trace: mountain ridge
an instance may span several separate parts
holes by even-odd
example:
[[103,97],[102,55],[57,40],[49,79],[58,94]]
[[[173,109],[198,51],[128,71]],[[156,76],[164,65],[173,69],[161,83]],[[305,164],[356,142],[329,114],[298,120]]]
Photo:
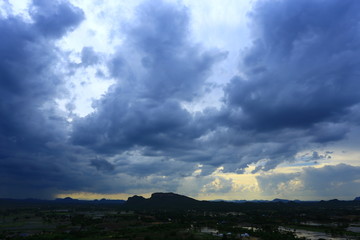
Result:
[[352,200],[340,200],[336,199],[326,200],[309,200],[305,201],[301,200],[292,200],[276,198],[272,200],[225,200],[221,199],[211,200],[198,200],[188,196],[179,194],[172,192],[154,192],[148,199],[142,196],[136,195],[130,197],[126,200],[118,199],[99,199],[89,200],[75,199],[70,197],[60,198],[52,199],[54,200],[44,199],[28,198],[22,199],[4,198],[0,198],[0,201],[17,202],[26,202],[33,203],[31,202],[56,203],[70,203],[68,204],[77,203],[121,203],[121,204],[125,203],[129,205],[140,204],[148,204],[152,205],[156,203],[161,203],[167,205],[171,203],[174,204],[178,203],[183,204],[216,203],[235,203],[239,204],[244,203],[295,203],[318,202],[356,202],[360,201],[360,196],[356,197]]

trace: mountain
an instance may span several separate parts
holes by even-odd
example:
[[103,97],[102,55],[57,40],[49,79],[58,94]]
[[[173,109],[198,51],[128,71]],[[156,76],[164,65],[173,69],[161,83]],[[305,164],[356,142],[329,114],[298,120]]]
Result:
[[25,206],[30,207],[53,206],[70,206],[91,205],[112,205],[116,206],[124,204],[127,201],[123,200],[111,200],[107,199],[95,200],[83,200],[75,199],[68,197],[64,198],[58,198],[53,200],[35,199],[31,198],[25,199],[0,198],[0,207],[14,207]]
[[215,200],[209,200],[212,202],[223,202],[238,203],[244,203],[249,201],[245,200],[229,200],[217,199]]
[[283,199],[276,198],[271,201],[276,202],[281,202],[286,203],[291,202],[289,201],[291,200]]
[[64,198],[58,198],[53,201],[64,203],[79,203],[80,200],[71,198],[72,197],[68,197]]
[[194,203],[199,202],[199,201],[192,198],[186,196],[173,193],[169,192],[171,193],[153,193],[151,196],[150,201],[166,203],[170,201],[171,201],[176,204],[177,203],[185,204],[188,203]]
[[137,208],[154,208],[159,209],[163,208],[170,209],[176,209],[191,208],[195,206],[199,206],[203,201],[199,201],[189,197],[182,195],[176,194],[171,192],[167,193],[163,193],[157,192],[159,193],[153,193],[150,198],[147,199],[143,197],[136,195],[132,197],[129,197],[126,203],[126,207]]
[[283,207],[284,204],[289,205],[299,204],[306,205],[317,205],[321,206],[326,205],[353,205],[358,206],[360,202],[360,197],[356,197],[353,201],[340,201],[337,199],[317,201],[306,201],[282,199],[266,200],[253,200],[249,201],[245,200],[235,200],[227,201],[223,200],[205,201],[196,200],[196,199],[182,195],[170,192],[166,193],[158,192],[152,194],[150,198],[145,198],[137,195],[129,197],[127,201],[121,200],[111,200],[107,199],[93,200],[84,200],[74,199],[69,197],[52,200],[30,199],[20,199],[0,198],[0,207],[10,207],[27,206],[31,207],[52,206],[75,206],[92,205],[96,206],[100,205],[115,206],[130,210],[147,210],[191,210],[214,211],[225,211],[229,212],[238,211],[242,211],[251,208],[258,208],[267,207],[274,208]]
[[84,200],[74,199],[70,197],[65,197],[67,198],[58,198],[53,201],[56,202],[60,203],[77,204],[122,204],[126,202],[125,200],[118,200],[104,199],[104,198],[99,200],[95,199],[96,200]]
[[98,200],[94,200],[92,201],[100,204],[122,204],[126,202],[125,200],[111,199],[107,199],[103,198],[103,199]]

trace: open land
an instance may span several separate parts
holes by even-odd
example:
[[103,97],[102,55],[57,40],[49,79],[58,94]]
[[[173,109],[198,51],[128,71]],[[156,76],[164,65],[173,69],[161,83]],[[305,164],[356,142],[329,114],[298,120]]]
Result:
[[178,198],[166,198],[166,204],[158,199],[153,201],[146,199],[125,202],[109,201],[80,201],[76,200],[64,201],[16,200],[0,200],[0,239],[110,239],[127,240],[196,239],[200,240],[211,239],[256,239],[260,240],[305,239],[330,239],[335,240],[360,239],[360,201],[345,201],[295,202],[291,201],[283,202],[248,202],[242,203],[198,201],[190,198],[176,199]]

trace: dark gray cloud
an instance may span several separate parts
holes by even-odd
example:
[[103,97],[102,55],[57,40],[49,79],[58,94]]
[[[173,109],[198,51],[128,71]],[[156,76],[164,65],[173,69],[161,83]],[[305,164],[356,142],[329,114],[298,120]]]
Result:
[[360,62],[359,53],[359,32],[357,28],[360,18],[356,13],[360,8],[360,4],[355,1],[340,1],[334,0],[326,2],[320,1],[261,1],[255,6],[251,16],[255,39],[252,46],[246,51],[244,60],[240,68],[246,75],[245,79],[234,77],[226,88],[226,103],[232,108],[240,108],[243,114],[239,120],[244,127],[262,130],[269,130],[285,128],[308,128],[322,122],[336,122],[341,120],[351,107],[359,102],[360,96],[357,91],[359,84],[358,78],[359,74],[358,66]]
[[[208,108],[196,113],[190,111],[183,105],[195,103],[208,92],[207,80],[216,64],[226,58],[227,53],[214,49],[206,50],[190,38],[190,25],[189,10],[183,6],[165,1],[145,1],[137,8],[135,18],[123,25],[122,33],[113,32],[111,36],[121,38],[121,43],[110,57],[91,47],[84,47],[81,52],[81,64],[73,64],[55,43],[78,26],[85,18],[83,11],[66,1],[34,0],[30,12],[31,22],[10,14],[0,19],[0,31],[5,38],[0,39],[0,192],[6,196],[52,197],[57,192],[85,191],[104,193],[166,191],[184,190],[193,193],[199,189],[211,193],[225,193],[232,190],[233,181],[213,175],[215,170],[222,165],[223,171],[242,173],[252,162],[257,164],[254,172],[273,170],[281,162],[307,165],[330,158],[331,154],[324,149],[331,144],[344,140],[352,130],[358,126],[360,101],[359,88],[360,38],[358,29],[360,4],[355,1],[330,0],[278,1],[258,1],[250,16],[254,40],[253,44],[242,52],[238,76],[234,76],[224,89],[224,98],[220,109]],[[102,70],[102,78],[112,78],[115,82],[99,100],[93,102],[94,112],[82,118],[74,116],[73,123],[66,122],[66,114],[60,110],[54,99],[66,97],[65,84],[66,75],[53,66],[65,65],[74,73],[80,67],[90,67],[107,63],[108,72]],[[338,165],[319,169],[307,168],[301,173],[274,175],[262,175],[257,179],[265,194],[281,193],[284,188],[295,194],[295,183],[301,183],[305,190],[300,190],[309,196],[316,196],[316,191],[323,186],[322,196],[330,196],[332,185],[329,175],[334,174],[333,186],[358,187],[357,167]],[[76,107],[71,102],[64,107],[71,113]],[[182,179],[192,183],[192,188],[181,183]],[[335,192],[352,195],[337,188]]]
[[[190,101],[202,95],[205,81],[214,63],[224,58],[224,53],[215,51],[205,52],[188,40],[188,14],[186,8],[176,7],[171,4],[160,1],[147,1],[136,10],[138,19],[134,25],[127,26],[126,31],[128,33],[125,46],[120,48],[109,64],[109,68],[113,77],[117,78],[117,83],[113,85],[104,97],[94,104],[96,112],[82,119],[75,121],[74,126],[73,143],[90,147],[103,152],[119,152],[136,147],[143,147],[159,151],[164,157],[182,149],[193,148],[193,140],[199,137],[207,130],[186,110],[181,105],[181,101]],[[125,52],[129,50],[130,57],[126,58]]]
[[[179,181],[177,177],[186,176],[195,169],[195,164],[188,164],[171,158],[188,149],[195,149],[192,141],[200,136],[206,129],[188,112],[181,107],[181,101],[192,100],[201,95],[204,82],[213,64],[224,58],[224,54],[216,51],[205,52],[187,40],[188,14],[186,9],[162,2],[147,2],[139,8],[139,22],[127,29],[128,38],[126,47],[122,48],[112,57],[110,70],[112,75],[117,78],[117,82],[102,99],[95,104],[97,111],[82,119],[75,119],[73,126],[66,121],[66,115],[58,109],[55,99],[65,96],[64,85],[65,75],[52,67],[62,62],[66,56],[55,44],[55,40],[61,39],[64,35],[79,25],[84,16],[82,11],[65,1],[53,2],[35,1],[30,12],[33,22],[27,22],[19,17],[11,16],[1,19],[0,28],[10,39],[2,39],[1,50],[2,58],[0,65],[2,99],[1,112],[1,192],[4,197],[39,197],[48,198],[59,192],[86,191],[108,193],[115,193],[132,189],[163,190],[174,191]],[[93,48],[84,48],[81,54],[82,66],[89,66],[99,61],[98,55]],[[137,61],[123,54],[124,48],[134,52],[134,56],[141,60],[141,68],[137,69]],[[156,35],[165,37],[152,50],[144,43],[149,40],[154,46]],[[73,146],[67,141],[72,129],[72,141],[84,147]],[[117,75],[117,71],[123,67],[128,75]],[[154,28],[158,32],[150,33],[144,25],[150,24],[149,29]],[[169,22],[176,27],[166,27]],[[70,110],[74,108],[68,104],[66,109]],[[127,151],[135,156],[125,156]],[[62,64],[72,66],[71,61]],[[121,154],[114,158],[114,153]],[[136,156],[137,150],[142,154]]]
[[358,195],[357,189],[360,189],[360,167],[356,166],[352,166],[345,164],[341,164],[334,166],[326,166],[322,168],[318,169],[314,168],[308,168],[304,169],[302,180],[306,190],[318,195],[322,196],[331,197],[339,196],[350,199],[353,197]]
[[[58,109],[54,99],[64,95],[62,88],[63,80],[60,72],[55,71],[51,68],[60,62],[61,53],[52,41],[56,37],[60,37],[72,28],[77,26],[83,17],[82,12],[72,7],[65,2],[58,3],[52,2],[48,12],[41,8],[45,2],[38,1],[34,3],[39,9],[31,14],[35,22],[29,22],[19,17],[11,15],[0,19],[0,30],[3,37],[0,38],[0,128],[0,170],[1,194],[11,196],[22,195],[34,196],[38,195],[45,196],[50,189],[54,190],[61,182],[68,169],[64,169],[57,161],[55,157],[60,151],[51,147],[66,140],[68,126],[62,114]],[[58,11],[66,16],[73,16],[69,19],[56,16],[56,21],[47,21],[54,17],[51,13]],[[53,31],[59,32],[49,34],[46,29],[38,29],[41,24],[46,24]],[[40,14],[46,14],[47,18],[42,18]]]
[[[251,14],[254,42],[244,53],[240,68],[243,78],[235,76],[225,88],[224,105],[221,110],[207,109],[194,115],[182,107],[182,103],[194,101],[204,94],[205,81],[215,63],[225,57],[225,53],[213,51],[204,52],[200,47],[190,42],[188,38],[189,19],[187,9],[159,1],[148,1],[138,8],[135,22],[126,26],[127,39],[109,62],[109,71],[117,81],[103,98],[94,104],[97,112],[74,122],[73,143],[91,148],[104,153],[121,153],[125,151],[138,151],[143,156],[156,156],[160,162],[148,168],[139,167],[147,165],[145,161],[133,165],[129,159],[128,166],[131,171],[144,173],[161,172],[158,167],[170,159],[182,162],[202,163],[211,166],[208,173],[220,166],[224,166],[224,171],[242,172],[249,164],[263,161],[253,172],[274,169],[280,162],[296,162],[298,153],[344,139],[351,128],[347,115],[360,99],[356,90],[358,86],[358,33],[341,26],[352,25],[360,20],[355,13],[360,4],[334,1],[324,7],[322,1],[259,1]],[[183,169],[185,176],[188,169]]]
[[109,172],[110,172],[114,171],[115,167],[114,165],[104,159],[98,159],[98,158],[90,161],[90,166],[91,166],[95,167],[98,171]]
[[32,10],[31,10],[30,14],[34,22],[34,27],[43,35],[47,37],[54,38],[59,38],[79,25],[82,20],[84,20],[84,14],[82,10],[70,4],[65,0],[57,0],[53,1],[41,0],[33,0]]
[[[51,198],[59,191],[75,190],[80,191],[84,188],[86,189],[92,185],[91,181],[96,174],[94,174],[82,164],[79,162],[80,158],[75,155],[69,154],[61,154],[57,151],[71,152],[71,149],[58,146],[51,153],[52,147],[44,147],[35,151],[28,151],[18,147],[14,150],[19,153],[13,153],[1,158],[0,163],[1,168],[0,187],[1,197],[9,197],[22,198],[26,197]],[[87,171],[87,174],[82,173]]]
[[[224,106],[216,118],[218,123],[229,130],[223,141],[239,147],[253,149],[249,154],[253,156],[255,162],[261,159],[267,160],[266,165],[257,167],[263,170],[271,169],[283,161],[293,161],[297,153],[307,149],[322,147],[334,142],[340,141],[346,138],[349,131],[358,125],[358,121],[351,120],[354,110],[359,103],[360,97],[357,91],[359,87],[359,72],[358,67],[360,63],[359,52],[360,39],[359,31],[355,29],[360,21],[360,17],[356,13],[360,8],[360,3],[353,1],[349,2],[336,0],[327,2],[320,1],[258,1],[250,14],[253,44],[242,52],[243,57],[239,69],[241,74],[232,78],[225,88]],[[248,160],[241,160],[244,164]]]

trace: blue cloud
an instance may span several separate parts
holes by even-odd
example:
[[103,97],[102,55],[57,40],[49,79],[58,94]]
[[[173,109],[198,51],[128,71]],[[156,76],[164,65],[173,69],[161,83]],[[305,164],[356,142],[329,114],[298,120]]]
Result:
[[356,26],[360,20],[358,13],[360,5],[357,1],[319,1],[259,1],[250,17],[253,21],[254,37],[253,45],[247,51],[240,70],[246,74],[246,80],[235,76],[226,88],[226,102],[230,109],[240,108],[245,116],[238,120],[244,126],[261,130],[268,130],[286,128],[307,128],[322,122],[336,122],[348,113],[350,107],[359,103],[360,97],[357,91],[359,87],[358,75],[359,56],[359,33],[351,26]]
[[[186,8],[180,7],[161,1],[148,1],[138,7],[136,24],[127,26],[127,38],[124,49],[120,48],[109,63],[109,68],[113,77],[117,78],[117,83],[112,86],[104,97],[95,103],[96,112],[82,119],[77,119],[74,123],[74,131],[72,137],[74,143],[101,151],[120,152],[140,146],[161,151],[163,155],[182,149],[192,148],[192,141],[200,136],[206,131],[189,112],[181,106],[181,101],[192,101],[203,94],[204,83],[213,65],[224,58],[226,54],[215,50],[206,52],[188,40],[189,17]],[[126,60],[125,51],[131,49],[130,57]]]
[[[78,25],[84,13],[77,11],[72,11],[72,7],[65,2],[58,3],[52,2],[49,9],[44,8],[45,1],[36,1],[35,4],[40,12],[32,13],[34,22],[28,22],[20,17],[11,15],[0,18],[0,31],[4,37],[0,38],[0,147],[1,154],[0,163],[0,179],[2,194],[10,196],[16,196],[22,193],[29,196],[39,195],[44,196],[53,191],[57,186],[62,184],[61,180],[67,170],[53,159],[62,159],[59,149],[50,147],[63,144],[66,140],[68,126],[63,116],[59,113],[54,99],[64,94],[62,90],[63,83],[62,74],[52,69],[54,65],[58,63],[61,53],[52,40],[58,38]],[[51,14],[58,12],[72,17],[70,20],[64,20]],[[47,14],[45,19],[36,14]],[[48,30],[40,26],[47,25]],[[52,18],[57,19],[56,21],[48,21]]]
[[[156,184],[159,190],[175,191],[184,177],[188,177],[201,167],[199,184],[213,192],[217,189],[208,184],[215,169],[223,165],[225,171],[242,173],[249,164],[261,162],[255,171],[274,169],[279,163],[289,162],[295,166],[299,152],[308,152],[343,140],[352,129],[358,127],[359,89],[359,32],[356,27],[360,21],[359,12],[360,4],[355,1],[330,0],[278,1],[258,1],[250,15],[254,42],[241,56],[238,76],[234,76],[224,89],[224,98],[220,109],[208,108],[196,113],[188,111],[184,106],[200,100],[206,93],[206,82],[216,64],[226,58],[227,53],[214,49],[206,50],[199,44],[192,42],[190,31],[191,22],[189,8],[164,1],[145,1],[137,8],[135,18],[126,24],[121,36],[122,42],[110,57],[90,47],[82,48],[80,64],[71,63],[55,43],[73,30],[85,19],[84,11],[66,1],[34,0],[30,12],[31,22],[12,15],[0,18],[0,30],[5,37],[0,39],[0,191],[7,196],[33,196],[50,197],[60,191],[87,191],[109,193],[139,189],[153,189]],[[68,123],[64,114],[59,109],[54,99],[66,96],[64,89],[65,75],[53,67],[61,63],[72,69],[106,63],[109,75],[115,82],[101,98],[93,103],[94,112],[83,118],[75,117],[73,123]],[[348,186],[356,186],[356,167],[339,165],[318,170],[307,168],[303,173],[258,179],[261,185],[267,183],[270,189],[299,178],[312,191],[306,179],[315,179],[316,173],[329,180],[328,172],[336,175],[336,184],[342,181]],[[322,156],[314,152],[309,161],[321,160]],[[223,181],[224,191],[230,190],[231,181]],[[350,179],[339,173],[347,171],[355,177]],[[74,106],[67,104],[67,110],[72,111]],[[319,180],[319,187],[327,185]],[[120,33],[112,32],[115,38]]]
[[60,38],[68,32],[74,30],[84,19],[84,14],[81,9],[70,4],[65,0],[57,0],[53,1],[41,0],[33,0],[32,11],[29,13],[34,21],[34,27],[43,35],[47,37],[56,38]]

